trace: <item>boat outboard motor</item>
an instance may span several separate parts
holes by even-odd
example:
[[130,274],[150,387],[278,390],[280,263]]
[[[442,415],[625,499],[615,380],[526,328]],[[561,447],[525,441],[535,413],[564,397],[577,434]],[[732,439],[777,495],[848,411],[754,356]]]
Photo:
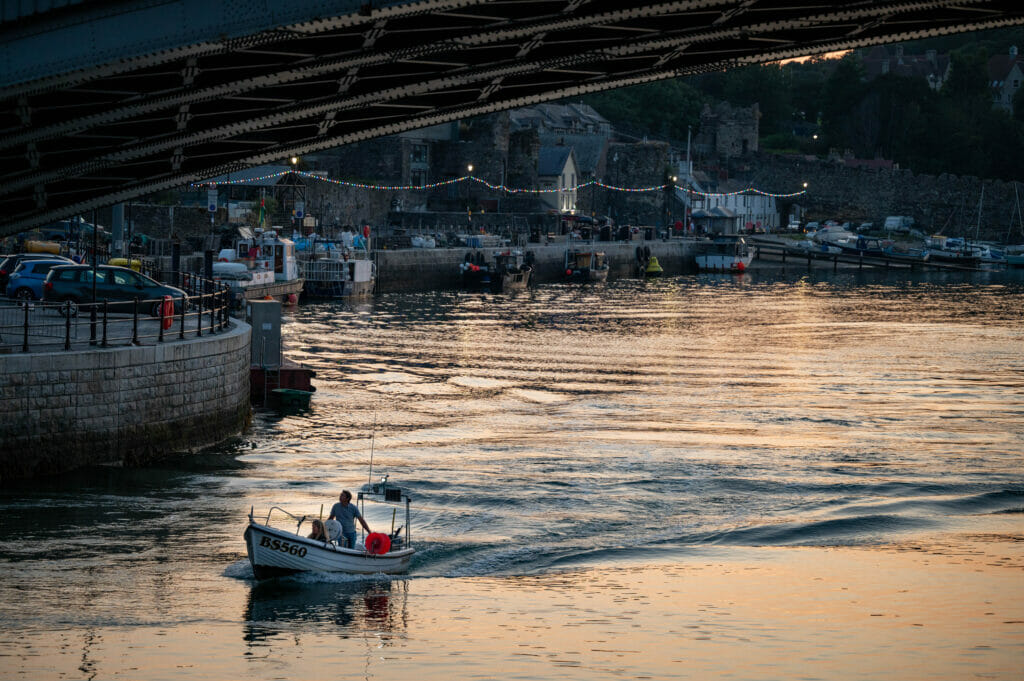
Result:
[[329,519],[324,521],[325,529],[327,533],[329,541],[336,542],[340,542],[342,539],[342,527],[340,522],[334,519]]

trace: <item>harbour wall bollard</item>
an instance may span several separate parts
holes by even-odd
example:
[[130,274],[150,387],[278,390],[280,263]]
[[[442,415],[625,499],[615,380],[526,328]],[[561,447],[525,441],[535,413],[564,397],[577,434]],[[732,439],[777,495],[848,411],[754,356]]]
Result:
[[110,464],[131,466],[147,464],[224,440],[242,431],[250,421],[249,382],[251,328],[237,320],[221,333],[157,345],[98,348],[79,351],[0,354],[0,481],[58,473],[89,465]]
[[[694,241],[687,239],[672,239],[623,242],[571,242],[559,241],[547,244],[528,243],[522,250],[533,254],[534,270],[532,281],[536,283],[554,282],[564,280],[565,254],[568,248],[591,249],[605,253],[609,266],[609,279],[639,277],[637,249],[649,248],[652,255],[657,257],[666,274],[681,274],[694,270]],[[378,280],[377,293],[453,288],[460,286],[460,265],[469,256],[474,259],[481,255],[487,263],[493,262],[493,254],[506,249],[499,247],[477,248],[451,248],[382,250],[376,251]]]

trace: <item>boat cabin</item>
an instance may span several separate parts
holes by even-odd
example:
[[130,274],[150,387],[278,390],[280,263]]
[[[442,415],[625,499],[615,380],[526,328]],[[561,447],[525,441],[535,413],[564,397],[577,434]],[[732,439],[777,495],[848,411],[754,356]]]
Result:
[[291,281],[299,277],[294,244],[290,239],[279,237],[277,231],[264,231],[257,228],[254,234],[247,229],[241,230],[242,236],[236,243],[236,249],[240,258],[244,261],[265,261],[267,269],[273,270],[275,281]]

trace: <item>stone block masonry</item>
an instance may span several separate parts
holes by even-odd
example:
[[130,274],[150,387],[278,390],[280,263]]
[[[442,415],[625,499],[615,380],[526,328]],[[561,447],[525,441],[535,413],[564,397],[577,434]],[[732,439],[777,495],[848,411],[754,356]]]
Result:
[[0,481],[59,473],[90,465],[145,465],[217,442],[243,431],[250,421],[249,378],[251,328],[237,320],[224,333],[155,345],[50,353],[0,355]]

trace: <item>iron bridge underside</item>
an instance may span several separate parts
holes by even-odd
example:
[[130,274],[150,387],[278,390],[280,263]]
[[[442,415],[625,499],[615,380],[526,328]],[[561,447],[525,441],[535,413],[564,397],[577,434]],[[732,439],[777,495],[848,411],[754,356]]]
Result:
[[[1024,4],[1019,0],[821,1],[765,0],[693,0],[654,2],[619,0],[429,0],[372,5],[370,1],[333,16],[316,15],[248,35],[200,41],[2,85],[0,103],[0,237],[89,210],[286,157],[478,115],[566,97],[725,68],[872,45],[1024,23]],[[93,20],[88,13],[102,11],[102,22],[120,21],[127,36],[147,4],[139,2],[88,2],[0,23],[0,43],[41,35],[59,41],[65,28]]]

